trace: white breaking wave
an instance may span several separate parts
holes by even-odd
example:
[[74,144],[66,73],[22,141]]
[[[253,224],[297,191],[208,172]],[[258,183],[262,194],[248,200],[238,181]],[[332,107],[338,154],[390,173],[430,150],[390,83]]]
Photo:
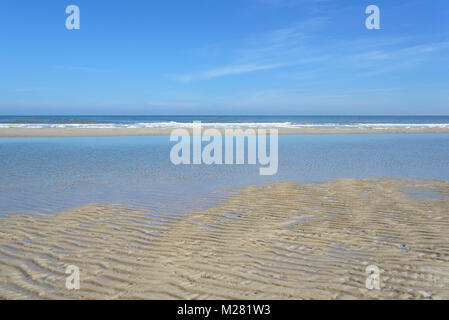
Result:
[[[341,128],[378,129],[423,129],[434,128],[449,129],[449,123],[356,123],[352,124],[332,123],[313,124],[284,122],[249,122],[231,123],[227,122],[225,123],[201,123],[202,127],[230,128],[237,127],[264,128],[321,128],[336,129]],[[61,128],[102,129],[125,128],[192,128],[195,123],[176,122],[173,121],[169,122],[128,123],[130,124],[116,123],[89,124],[81,123],[42,124],[18,123],[0,123],[0,128]]]

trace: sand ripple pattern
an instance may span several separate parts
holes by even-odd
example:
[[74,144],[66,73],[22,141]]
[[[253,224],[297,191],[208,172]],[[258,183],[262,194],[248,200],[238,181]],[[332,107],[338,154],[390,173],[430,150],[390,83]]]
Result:
[[[4,217],[0,219],[0,297],[8,299],[254,299],[310,299],[387,298],[398,299],[449,298],[449,182],[385,178],[381,179],[344,179],[313,185],[284,183],[245,188],[227,193],[217,207],[181,216],[160,217],[143,210],[114,206],[90,205],[54,215],[33,214]],[[381,269],[381,290],[365,289],[366,266],[374,264]],[[65,285],[67,265],[78,265],[81,271],[81,290],[66,290]]]

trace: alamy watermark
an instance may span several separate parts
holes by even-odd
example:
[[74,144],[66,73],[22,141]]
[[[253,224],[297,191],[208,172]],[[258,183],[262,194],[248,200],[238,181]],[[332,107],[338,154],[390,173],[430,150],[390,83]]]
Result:
[[73,265],[69,265],[66,269],[65,273],[70,275],[66,278],[66,282],[65,284],[67,289],[70,290],[79,290],[80,288],[80,271],[78,266]]
[[366,267],[365,271],[368,275],[366,279],[365,284],[366,288],[370,290],[380,290],[380,270],[377,266],[373,265],[370,265]]
[[[192,124],[192,137],[189,130],[182,128],[178,128],[172,131],[169,140],[178,142],[171,148],[170,155],[171,162],[176,165],[183,164],[204,164],[208,165],[215,164],[245,164],[245,157],[247,160],[247,164],[257,165],[257,163],[262,166],[259,170],[259,175],[273,175],[277,173],[278,169],[278,130],[276,129],[228,128],[224,129],[224,137],[221,131],[215,128],[207,128],[203,132],[201,122],[197,121]],[[203,142],[209,142],[203,149]],[[267,136],[267,130],[270,132]]]
[[[70,15],[66,18],[65,25],[68,30],[80,30],[80,8],[76,5],[67,5],[65,12]],[[370,5],[365,8],[365,13],[370,15],[365,19],[365,24],[366,28],[370,30],[374,29],[379,30],[380,28],[380,10],[378,6],[374,5]]]
[[65,25],[68,30],[72,30],[74,29],[79,30],[80,28],[80,10],[78,6],[74,5],[70,5],[66,7],[66,14],[70,15],[66,18]]
[[380,10],[378,6],[374,5],[370,5],[366,7],[365,13],[370,15],[366,18],[365,24],[366,28],[370,30],[373,29],[379,30],[380,28]]

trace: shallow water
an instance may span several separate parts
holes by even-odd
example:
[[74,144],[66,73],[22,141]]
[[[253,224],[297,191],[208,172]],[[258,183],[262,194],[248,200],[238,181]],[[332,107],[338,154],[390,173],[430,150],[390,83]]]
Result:
[[53,212],[65,210],[88,203],[111,204],[120,203],[150,210],[157,213],[170,214],[208,207],[220,198],[220,191],[225,189],[270,182],[287,180],[303,183],[326,181],[344,177],[362,178],[387,176],[418,179],[437,179],[449,181],[449,134],[380,134],[376,135],[293,135],[279,136],[279,169],[275,176],[259,176],[259,165],[173,165],[169,159],[170,149],[174,144],[168,137],[106,137],[84,138],[0,138],[0,214],[14,214],[32,211]]

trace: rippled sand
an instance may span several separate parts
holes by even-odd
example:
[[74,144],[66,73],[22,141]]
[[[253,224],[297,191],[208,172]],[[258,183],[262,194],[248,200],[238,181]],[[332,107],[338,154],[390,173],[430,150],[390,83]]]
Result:
[[[54,215],[23,215],[0,218],[0,297],[9,299],[34,298],[179,299],[229,298],[238,299],[300,299],[391,298],[396,299],[449,298],[449,182],[423,181],[386,178],[382,179],[345,179],[314,185],[301,185],[286,183],[257,187],[247,187],[227,194],[220,205],[205,211],[182,216],[159,217],[145,211],[115,206],[91,205]],[[65,287],[67,265],[78,265],[81,271],[81,289],[69,291]],[[381,290],[365,289],[366,271],[368,264],[380,267]]]

